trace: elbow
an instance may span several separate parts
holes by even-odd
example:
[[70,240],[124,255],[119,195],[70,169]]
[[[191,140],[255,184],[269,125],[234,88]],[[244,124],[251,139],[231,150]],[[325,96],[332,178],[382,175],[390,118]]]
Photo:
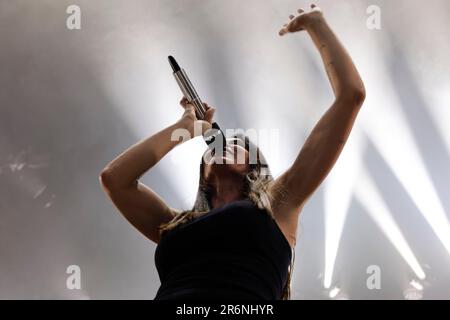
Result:
[[105,167],[101,172],[99,176],[99,181],[101,185],[104,189],[108,190],[114,187],[115,184],[114,179],[113,173],[111,171],[108,167]]
[[101,172],[99,176],[99,180],[102,187],[107,191],[119,190],[130,187],[136,186],[136,184],[137,180],[134,180],[133,183],[124,182],[123,179],[122,179],[118,177],[116,172],[114,172],[111,168],[107,166]]
[[354,100],[358,106],[362,106],[366,98],[366,91],[364,86],[361,82],[361,84],[358,88],[354,90]]
[[366,98],[366,91],[364,86],[362,83],[358,86],[353,86],[345,90],[344,91],[344,92],[339,98],[346,101],[353,106],[357,107],[361,107],[363,104]]

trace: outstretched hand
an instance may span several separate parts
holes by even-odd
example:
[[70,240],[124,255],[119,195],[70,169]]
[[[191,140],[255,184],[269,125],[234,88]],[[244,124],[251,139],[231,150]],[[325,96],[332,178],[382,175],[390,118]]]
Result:
[[296,16],[292,15],[289,16],[290,22],[284,24],[282,29],[278,32],[281,37],[287,33],[292,33],[304,30],[306,30],[313,21],[323,18],[323,14],[321,9],[317,6],[315,4],[311,4],[311,9],[308,13],[302,8],[298,9],[297,12],[300,13]]

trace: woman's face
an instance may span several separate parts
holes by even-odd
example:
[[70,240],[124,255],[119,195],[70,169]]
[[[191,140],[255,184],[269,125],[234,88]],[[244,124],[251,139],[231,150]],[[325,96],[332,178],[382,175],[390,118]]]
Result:
[[233,174],[238,174],[245,175],[249,169],[249,154],[245,147],[245,142],[240,138],[235,137],[227,139],[227,145],[224,152],[217,151],[213,154],[213,149],[208,149],[203,156],[204,164],[205,162],[204,171],[204,178],[209,181],[214,175]]

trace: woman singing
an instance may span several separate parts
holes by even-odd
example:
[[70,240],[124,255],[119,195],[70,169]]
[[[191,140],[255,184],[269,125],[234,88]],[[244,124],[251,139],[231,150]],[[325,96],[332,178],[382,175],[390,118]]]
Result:
[[[156,134],[133,145],[106,166],[100,176],[102,186],[115,205],[128,221],[147,237],[158,244],[155,253],[155,260],[161,283],[155,299],[290,299],[290,282],[293,264],[298,220],[302,208],[330,171],[342,150],[365,98],[365,88],[356,68],[347,52],[327,23],[321,10],[312,4],[309,13],[299,8],[297,16],[291,15],[290,20],[280,31],[279,36],[304,31],[310,35],[321,57],[333,89],[335,100],[313,129],[292,165],[277,178],[273,179],[261,153],[245,136],[238,135],[227,139],[226,151],[221,158],[225,164],[217,160],[218,156],[208,149],[202,158],[197,198],[192,210],[181,212],[171,207],[153,191],[139,181],[140,177],[150,169],[180,142],[170,139],[175,129],[186,129],[194,136],[194,125],[201,125],[203,132],[210,128],[215,108],[203,103],[207,111],[204,120],[197,120],[193,106],[184,97],[180,103],[185,111],[181,119]],[[256,161],[250,161],[253,150],[257,151]],[[246,161],[235,162],[240,157]]]

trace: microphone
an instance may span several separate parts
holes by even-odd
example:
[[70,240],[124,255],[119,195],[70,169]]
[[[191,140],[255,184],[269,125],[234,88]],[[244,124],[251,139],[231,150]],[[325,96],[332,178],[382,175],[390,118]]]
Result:
[[[191,104],[194,106],[197,119],[204,120],[205,113],[206,111],[200,98],[191,82],[188,77],[184,69],[180,68],[173,56],[168,56],[168,59],[173,71],[173,74],[184,96],[189,102]],[[222,149],[225,149],[226,145],[226,140],[225,135],[217,123],[213,121],[212,125],[212,129],[208,130],[203,136],[206,143],[208,147],[212,148],[214,144],[222,140]]]

